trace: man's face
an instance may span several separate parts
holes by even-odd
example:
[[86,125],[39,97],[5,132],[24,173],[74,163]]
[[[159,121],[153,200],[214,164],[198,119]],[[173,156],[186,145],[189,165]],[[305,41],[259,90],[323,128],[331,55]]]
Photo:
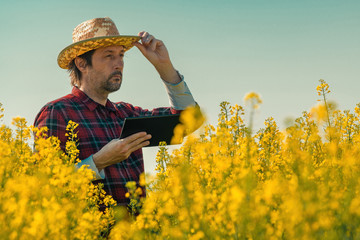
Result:
[[124,64],[123,57],[124,59],[124,48],[121,46],[112,46],[96,49],[92,57],[92,66],[88,66],[88,79],[92,86],[97,90],[104,91],[110,93],[116,91],[120,88],[122,81],[122,76]]

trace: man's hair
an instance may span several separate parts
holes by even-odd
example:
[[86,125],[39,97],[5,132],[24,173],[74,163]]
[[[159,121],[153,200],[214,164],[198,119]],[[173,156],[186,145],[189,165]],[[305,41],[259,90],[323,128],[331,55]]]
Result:
[[[73,86],[77,86],[78,88],[81,84],[81,72],[77,67],[75,63],[75,59],[74,59],[69,63],[69,67],[68,71],[70,76],[71,84]],[[86,61],[87,66],[92,66],[92,56],[95,50],[91,50],[79,56],[78,56]]]

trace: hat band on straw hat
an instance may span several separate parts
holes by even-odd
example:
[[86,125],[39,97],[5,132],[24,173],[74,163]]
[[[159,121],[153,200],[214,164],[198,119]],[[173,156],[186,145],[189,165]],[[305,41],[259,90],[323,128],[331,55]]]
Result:
[[60,67],[64,69],[68,69],[71,61],[77,57],[89,51],[100,48],[105,47],[116,45],[123,46],[125,51],[126,51],[133,47],[133,43],[139,41],[141,37],[137,36],[120,35],[113,21],[109,18],[98,18],[86,21],[80,24],[74,29],[73,34],[73,44],[70,45],[62,50],[59,55],[57,60]]

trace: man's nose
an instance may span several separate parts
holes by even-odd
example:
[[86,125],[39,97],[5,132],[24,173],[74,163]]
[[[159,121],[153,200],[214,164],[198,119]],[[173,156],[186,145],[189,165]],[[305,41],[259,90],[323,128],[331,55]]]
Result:
[[124,62],[122,58],[120,57],[118,57],[115,61],[115,69],[118,70],[122,70],[124,65]]

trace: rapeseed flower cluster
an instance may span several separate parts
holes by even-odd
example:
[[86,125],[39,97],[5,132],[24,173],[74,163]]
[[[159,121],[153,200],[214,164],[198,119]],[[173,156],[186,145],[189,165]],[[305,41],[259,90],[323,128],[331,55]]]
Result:
[[[90,170],[83,167],[78,170],[73,166],[78,160],[78,151],[76,147],[76,123],[70,122],[68,128],[68,134],[69,140],[66,146],[66,154],[60,150],[58,138],[46,137],[46,129],[37,129],[28,127],[24,118],[16,117],[13,121],[13,129],[4,125],[0,125],[0,239],[101,239],[108,232],[110,227],[114,222],[114,214],[112,206],[116,204],[111,197],[106,195],[100,186],[93,185],[94,173]],[[31,132],[36,133],[35,151],[30,146]],[[103,211],[98,210],[101,204],[109,207]],[[0,122],[4,111],[0,104]]]
[[[341,239],[360,239],[360,105],[357,105],[354,112],[337,110],[326,99],[330,92],[328,84],[321,79],[317,91],[321,95],[320,107],[314,107],[310,112],[305,112],[282,132],[273,118],[266,119],[263,128],[252,134],[251,128],[252,122],[246,123],[244,108],[238,105],[232,106],[227,102],[222,102],[217,126],[208,125],[203,128],[199,136],[191,135],[185,138],[185,143],[171,154],[167,152],[166,146],[161,146],[157,158],[157,175],[147,183],[147,198],[133,200],[142,206],[132,220],[119,220],[110,234],[110,239]],[[251,93],[244,98],[255,110],[262,101],[257,93]],[[190,126],[195,124],[196,118],[187,113]],[[179,131],[179,136],[183,137],[183,132]]]

